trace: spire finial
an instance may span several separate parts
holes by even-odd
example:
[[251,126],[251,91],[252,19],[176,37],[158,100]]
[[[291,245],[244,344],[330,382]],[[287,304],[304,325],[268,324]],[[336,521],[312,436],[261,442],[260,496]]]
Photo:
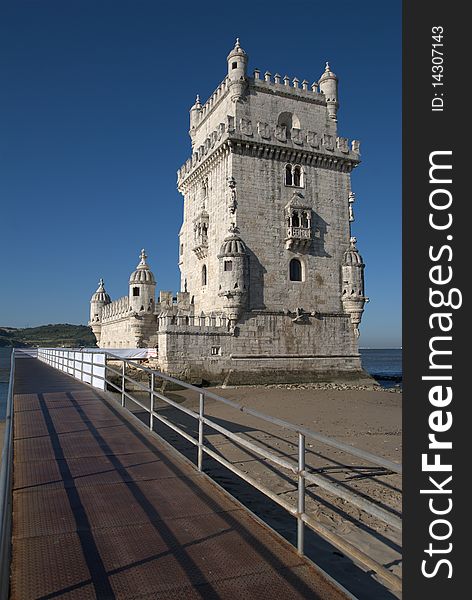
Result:
[[325,71],[327,72],[331,70],[330,69],[329,63],[330,62],[326,61]]
[[240,48],[240,40],[238,36],[236,39],[235,46],[235,48]]
[[147,253],[146,255],[145,249],[142,249],[140,255],[140,263],[141,265],[145,265],[146,263]]
[[102,278],[100,278],[99,283],[99,287],[104,287],[104,279]]

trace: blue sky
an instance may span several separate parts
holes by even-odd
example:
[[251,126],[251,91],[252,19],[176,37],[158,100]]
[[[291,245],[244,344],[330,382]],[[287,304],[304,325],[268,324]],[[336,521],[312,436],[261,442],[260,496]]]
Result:
[[238,35],[250,58],[249,71],[257,68],[313,81],[319,79],[327,59],[339,78],[341,108],[338,114],[339,135],[361,140],[362,164],[351,176],[357,198],[353,230],[366,263],[366,291],[370,299],[362,324],[361,347],[393,347],[401,345],[401,2],[339,1],[335,5],[315,0],[215,2],[198,3],[186,0],[174,3],[146,0],[15,0],[0,7],[0,195],[2,210],[0,249],[0,325],[21,327],[60,322],[87,323],[89,299],[102,275],[113,298],[127,294],[127,280],[138,261],[139,250],[145,246],[160,289],[178,291],[177,234],[181,223],[182,199],[176,189],[176,171],[189,155],[188,112],[197,92],[204,101],[226,74],[226,57]]

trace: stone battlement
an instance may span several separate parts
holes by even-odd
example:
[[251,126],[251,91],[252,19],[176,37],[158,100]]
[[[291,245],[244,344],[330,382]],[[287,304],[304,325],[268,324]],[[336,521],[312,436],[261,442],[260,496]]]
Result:
[[272,78],[272,74],[267,70],[261,79],[261,73],[258,69],[254,69],[254,77],[249,79],[249,83],[257,89],[263,90],[269,88],[272,92],[284,94],[290,94],[299,98],[303,98],[319,104],[326,104],[326,100],[324,95],[319,89],[319,85],[317,80],[310,85],[308,80],[305,79],[301,81],[296,77],[291,78],[286,75],[283,77],[277,73]]
[[159,326],[159,330],[172,328],[172,330],[181,329],[193,330],[212,329],[219,332],[227,332],[229,328],[229,319],[224,315],[208,315],[202,314],[198,316],[181,314],[170,314],[163,312],[158,316]]
[[113,319],[128,316],[129,310],[129,300],[128,296],[124,296],[104,306],[102,309],[101,317],[103,321],[107,319]]

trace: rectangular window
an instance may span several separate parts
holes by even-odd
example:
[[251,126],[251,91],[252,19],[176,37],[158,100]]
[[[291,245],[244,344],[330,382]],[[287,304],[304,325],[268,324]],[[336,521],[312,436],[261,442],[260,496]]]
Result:
[[211,349],[211,354],[212,356],[216,356],[221,355],[221,347],[219,346],[212,346]]
[[140,293],[139,287],[133,287],[133,296],[135,297],[139,297]]
[[225,261],[224,264],[224,271],[232,271],[232,265],[233,267],[232,261]]

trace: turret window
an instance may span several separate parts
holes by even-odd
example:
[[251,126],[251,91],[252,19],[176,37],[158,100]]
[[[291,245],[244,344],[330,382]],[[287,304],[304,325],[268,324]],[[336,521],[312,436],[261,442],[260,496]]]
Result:
[[202,286],[206,286],[207,284],[207,269],[206,265],[203,265],[202,270]]
[[302,265],[299,259],[292,259],[289,265],[289,269],[290,281],[302,281]]
[[228,260],[224,262],[224,271],[232,271],[233,269],[233,262],[230,260]]
[[140,293],[140,291],[139,287],[133,287],[132,291],[133,297],[139,297]]
[[287,164],[285,168],[285,185],[293,187],[304,187],[303,171],[300,165]]
[[236,69],[237,67],[237,62],[233,62],[232,65],[232,69]]

